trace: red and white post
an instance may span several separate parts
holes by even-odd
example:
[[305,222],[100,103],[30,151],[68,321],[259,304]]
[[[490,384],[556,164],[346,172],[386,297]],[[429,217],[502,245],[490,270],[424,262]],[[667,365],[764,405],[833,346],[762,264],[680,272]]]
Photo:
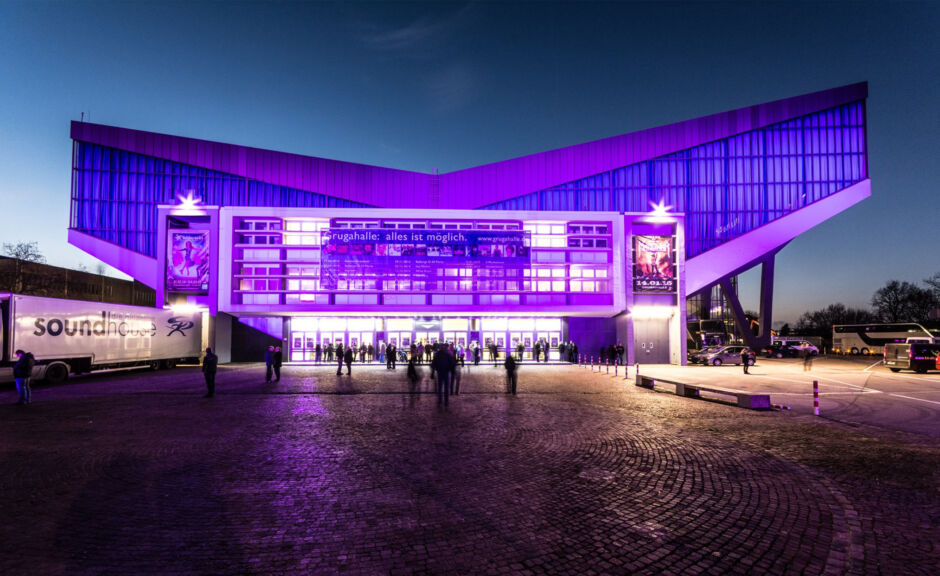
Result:
[[819,416],[819,402],[818,381],[814,379],[813,384],[814,411],[814,416]]

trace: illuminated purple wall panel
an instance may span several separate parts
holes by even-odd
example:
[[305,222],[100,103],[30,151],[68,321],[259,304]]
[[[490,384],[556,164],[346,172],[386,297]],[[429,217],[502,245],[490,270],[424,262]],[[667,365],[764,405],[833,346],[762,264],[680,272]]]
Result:
[[416,198],[425,199],[430,188],[430,175],[420,173],[304,156],[241,146],[88,123],[71,122],[71,136],[73,140],[91,143],[163,159],[287,187],[314,192],[365,204],[393,207],[414,207]]
[[859,83],[673,124],[445,174],[439,176],[439,199],[431,196],[433,175],[299,155],[88,123],[72,122],[72,140],[98,144],[275,184],[371,205],[392,208],[435,208],[472,209],[685,149],[867,97],[867,83]]
[[442,206],[469,209],[551,187],[692,147],[851,102],[867,98],[867,83],[859,83],[838,88],[795,97],[623,135],[441,175],[440,185]]

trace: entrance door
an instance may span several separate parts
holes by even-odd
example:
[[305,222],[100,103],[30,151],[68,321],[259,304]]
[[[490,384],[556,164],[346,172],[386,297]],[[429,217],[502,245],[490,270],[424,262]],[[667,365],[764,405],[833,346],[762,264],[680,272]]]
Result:
[[[537,333],[537,339],[545,343],[549,348],[549,359],[554,360],[559,360],[558,346],[560,341],[560,332],[552,331],[543,331]],[[544,351],[540,352],[543,354],[542,358],[544,358]]]
[[415,331],[415,341],[426,345],[441,341],[440,340],[441,335],[440,332],[434,331]]
[[670,364],[668,320],[658,319],[639,319],[634,321],[635,340],[634,345],[635,361],[641,364]]

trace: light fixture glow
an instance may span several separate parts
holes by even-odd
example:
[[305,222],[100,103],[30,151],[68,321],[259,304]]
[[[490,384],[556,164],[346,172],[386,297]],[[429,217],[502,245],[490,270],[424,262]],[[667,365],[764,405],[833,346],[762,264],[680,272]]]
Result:
[[651,212],[653,216],[659,217],[668,215],[668,213],[672,208],[672,206],[665,206],[665,200],[661,199],[658,203],[650,202],[650,206],[653,208]]
[[186,210],[196,209],[198,204],[202,201],[201,197],[196,197],[193,190],[189,190],[185,197],[177,193],[177,198],[179,201],[180,208]]
[[674,307],[668,306],[633,306],[628,313],[635,319],[666,319],[672,317],[674,314]]

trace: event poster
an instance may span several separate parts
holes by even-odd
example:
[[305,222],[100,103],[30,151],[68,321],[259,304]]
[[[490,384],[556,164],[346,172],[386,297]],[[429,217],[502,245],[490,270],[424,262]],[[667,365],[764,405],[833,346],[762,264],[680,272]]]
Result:
[[369,277],[433,278],[437,276],[436,270],[442,266],[469,266],[478,269],[504,270],[528,268],[530,263],[530,232],[521,231],[370,229],[333,229],[324,236],[321,277],[324,289],[337,289],[338,281]]
[[664,236],[640,235],[633,237],[634,247],[634,258],[633,281],[634,292],[673,292],[677,291],[676,269],[674,255],[674,236]]
[[197,231],[189,230],[169,230],[168,235],[167,262],[167,290],[174,292],[199,293],[208,293],[209,283],[209,232],[204,230]]

